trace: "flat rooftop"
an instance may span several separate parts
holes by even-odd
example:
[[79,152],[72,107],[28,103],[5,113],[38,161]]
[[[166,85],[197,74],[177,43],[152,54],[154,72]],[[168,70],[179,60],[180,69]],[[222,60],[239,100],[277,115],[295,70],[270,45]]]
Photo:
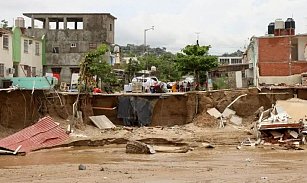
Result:
[[34,18],[39,20],[40,19],[50,17],[60,17],[58,16],[67,17],[80,17],[88,15],[94,15],[99,16],[104,15],[109,16],[114,19],[118,19],[109,13],[23,13],[23,15],[27,17],[32,18],[33,15],[34,17]]

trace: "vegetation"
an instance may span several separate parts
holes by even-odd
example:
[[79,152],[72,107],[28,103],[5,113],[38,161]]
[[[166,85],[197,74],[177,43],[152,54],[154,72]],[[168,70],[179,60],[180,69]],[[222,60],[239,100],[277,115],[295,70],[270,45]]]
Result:
[[204,73],[218,66],[217,57],[210,55],[209,54],[209,50],[212,46],[200,46],[198,44],[194,45],[187,45],[183,50],[182,48],[182,53],[178,53],[175,60],[178,68],[183,74],[187,74],[192,73],[194,74],[195,81],[197,84],[196,90],[199,90],[199,84],[201,80],[204,80],[205,75]]
[[[92,89],[93,87],[97,87],[98,80],[99,81],[103,82],[101,83],[113,84],[117,82],[115,75],[112,71],[112,67],[104,58],[106,52],[108,52],[108,48],[107,45],[103,44],[97,47],[97,49],[89,51],[85,56],[83,61],[81,61],[80,66],[80,83],[85,86],[85,90]],[[96,80],[95,78],[96,75]]]
[[179,73],[176,65],[174,61],[175,57],[176,56],[171,53],[167,52],[159,56],[153,54],[149,54],[139,58],[140,64],[142,69],[146,70],[148,69],[150,70],[152,66],[155,66],[157,71],[156,70],[155,74],[161,81],[172,81],[179,80],[180,78],[180,71]]
[[8,21],[4,19],[2,20],[1,21],[2,26],[4,29],[8,28]]

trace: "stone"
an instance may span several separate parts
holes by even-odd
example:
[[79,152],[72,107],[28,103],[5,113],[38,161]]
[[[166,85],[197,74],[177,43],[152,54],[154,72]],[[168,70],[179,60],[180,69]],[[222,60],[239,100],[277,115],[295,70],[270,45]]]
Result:
[[79,170],[86,170],[86,166],[82,164],[79,165]]
[[128,143],[127,141],[126,149],[126,153],[137,154],[154,154],[156,153],[153,147],[142,142],[136,141],[129,141]]

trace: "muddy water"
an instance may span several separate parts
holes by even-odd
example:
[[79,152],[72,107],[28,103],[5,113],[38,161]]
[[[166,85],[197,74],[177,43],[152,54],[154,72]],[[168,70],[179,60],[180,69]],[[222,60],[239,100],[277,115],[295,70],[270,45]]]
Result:
[[[254,148],[245,148],[239,151],[233,147],[218,147],[212,150],[204,149],[197,149],[191,152],[182,154],[166,153],[160,153],[152,155],[140,155],[126,154],[123,146],[108,146],[101,148],[68,148],[42,151],[31,153],[26,156],[0,156],[0,182],[30,182],[34,181],[39,182],[90,182],[307,182],[306,167],[307,169],[307,151],[293,151],[277,150]],[[87,171],[78,171],[78,165],[81,163],[87,166]],[[102,167],[104,171],[100,171]]]

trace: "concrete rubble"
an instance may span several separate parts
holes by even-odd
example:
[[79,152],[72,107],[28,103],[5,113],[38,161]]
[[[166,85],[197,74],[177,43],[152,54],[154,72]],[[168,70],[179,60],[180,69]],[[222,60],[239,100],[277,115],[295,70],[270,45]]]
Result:
[[300,144],[305,144],[305,133],[307,125],[306,114],[307,116],[307,101],[302,100],[298,99],[292,99],[285,101],[277,101],[275,105],[271,108],[267,110],[262,112],[257,123],[258,136],[259,144],[264,145],[277,144],[284,147],[298,149]]

